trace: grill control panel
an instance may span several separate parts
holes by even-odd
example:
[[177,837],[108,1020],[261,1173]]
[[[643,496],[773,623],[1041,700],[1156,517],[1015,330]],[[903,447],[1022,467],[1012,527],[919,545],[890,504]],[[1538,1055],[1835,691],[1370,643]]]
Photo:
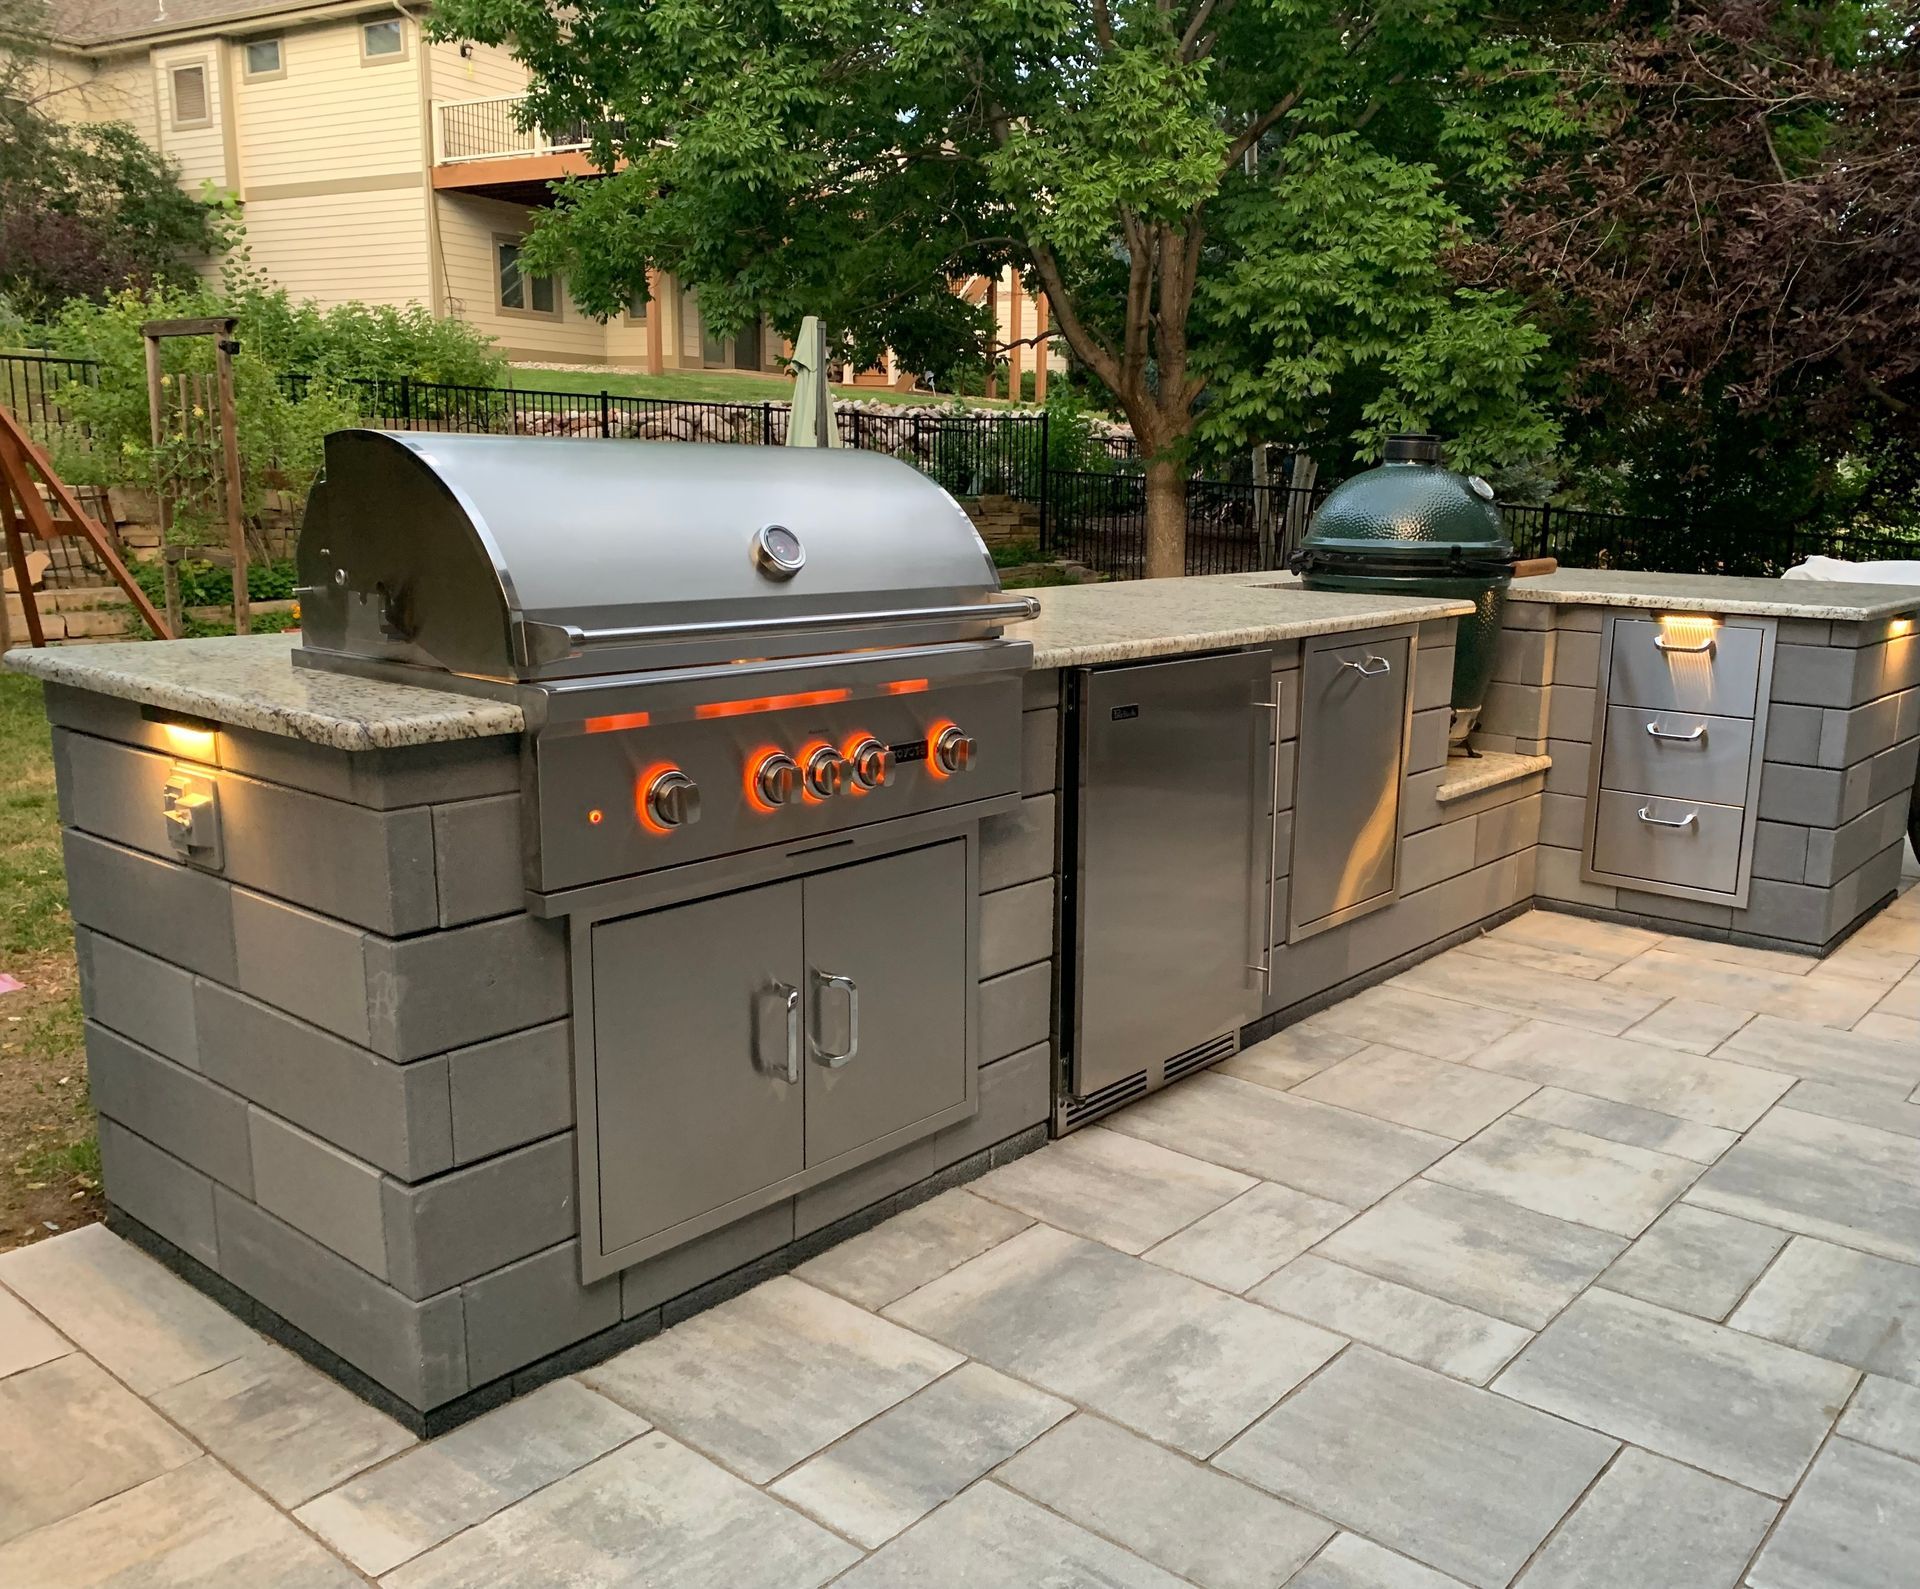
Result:
[[744,701],[705,701],[674,711],[634,711],[545,728],[536,742],[530,886],[548,892],[826,834],[853,826],[1011,792],[1019,782],[1020,683],[1012,676],[934,687],[886,686],[823,690]]

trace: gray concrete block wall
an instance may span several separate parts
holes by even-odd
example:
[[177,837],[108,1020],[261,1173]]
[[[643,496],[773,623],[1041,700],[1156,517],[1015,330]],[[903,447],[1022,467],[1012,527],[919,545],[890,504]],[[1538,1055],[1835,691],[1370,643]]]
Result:
[[[1021,803],[982,831],[980,1109],[974,1118],[608,1282],[581,1285],[566,949],[559,927],[523,914],[517,757],[502,746],[430,757],[340,753],[225,729],[178,738],[121,703],[53,690],[62,765],[76,781],[68,843],[108,1196],[119,1209],[386,1392],[404,1417],[478,1399],[553,1354],[650,1329],[750,1266],[782,1262],[836,1223],[861,1220],[1043,1128],[1051,1107],[1059,721],[1056,674],[1027,680]],[[159,820],[159,787],[188,751],[222,791],[247,786],[243,872],[211,873],[173,860]],[[284,851],[264,857],[254,828],[282,832]],[[351,853],[322,880],[314,858],[338,850]]]

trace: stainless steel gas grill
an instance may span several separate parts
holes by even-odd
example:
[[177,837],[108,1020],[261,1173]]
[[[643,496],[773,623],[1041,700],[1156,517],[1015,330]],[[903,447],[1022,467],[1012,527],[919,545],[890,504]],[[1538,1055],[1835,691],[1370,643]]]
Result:
[[304,664],[510,697],[524,707],[522,852],[531,911],[564,921],[570,938],[584,1278],[591,1280],[705,1233],[970,1115],[975,1107],[978,822],[1017,801],[1021,682],[1031,647],[1000,635],[1032,602],[1005,596],[974,526],[946,493],[904,464],[876,454],[707,445],[354,433],[331,436],[299,544]]

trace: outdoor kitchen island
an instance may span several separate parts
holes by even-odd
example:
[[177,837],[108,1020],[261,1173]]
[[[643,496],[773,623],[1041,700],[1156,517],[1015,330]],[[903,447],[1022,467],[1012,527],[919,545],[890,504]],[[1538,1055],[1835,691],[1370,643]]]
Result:
[[[1646,608],[1646,596],[1550,581],[1538,598],[1516,586],[1476,761],[1445,759],[1452,625],[1467,604],[1305,593],[1274,574],[1044,591],[1039,618],[1004,631],[1034,649],[1019,705],[1017,772],[965,843],[969,934],[952,941],[969,979],[970,1108],[862,1163],[610,1273],[584,1273],[575,996],[565,927],[530,910],[522,841],[524,717],[509,702],[292,667],[287,639],[268,637],[11,654],[9,664],[48,682],[107,1195],[116,1228],[418,1430],[437,1430],[683,1319],[897,1211],[1166,1083],[1540,899],[1818,951],[1882,903],[1889,804],[1906,799],[1920,737],[1911,622],[1920,593],[1768,585],[1776,604],[1722,585],[1714,616],[1769,624],[1771,676],[1742,721],[1769,707],[1754,841],[1735,844],[1729,903],[1590,881],[1590,746],[1605,739],[1598,679],[1608,620]],[[1084,837],[1103,820],[1082,777],[1090,705],[1115,728],[1151,720],[1150,697],[1105,699],[1109,668],[1225,657],[1252,668],[1231,739],[1248,785],[1230,806],[1183,809],[1156,799],[1169,845],[1232,810],[1253,818],[1230,842],[1249,862],[1225,899],[1187,899],[1249,934],[1223,1014],[1176,1003],[1205,1029],[1092,1086],[1104,1056],[1083,1053]],[[166,811],[212,793],[218,851],[180,858]],[[1393,692],[1363,712],[1400,731],[1352,733],[1358,689]],[[645,1018],[643,961],[631,978],[630,1018]],[[1525,968],[1488,965],[1523,991]]]

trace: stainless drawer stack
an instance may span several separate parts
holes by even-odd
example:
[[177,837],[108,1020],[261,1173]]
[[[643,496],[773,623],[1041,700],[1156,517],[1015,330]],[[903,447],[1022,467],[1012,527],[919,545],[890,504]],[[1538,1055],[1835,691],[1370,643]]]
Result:
[[1774,639],[1771,621],[1685,615],[1652,619],[1611,617],[1602,649],[1596,730],[1602,753],[1595,758],[1589,791],[1584,875],[1588,880],[1742,907],[1747,903]]

